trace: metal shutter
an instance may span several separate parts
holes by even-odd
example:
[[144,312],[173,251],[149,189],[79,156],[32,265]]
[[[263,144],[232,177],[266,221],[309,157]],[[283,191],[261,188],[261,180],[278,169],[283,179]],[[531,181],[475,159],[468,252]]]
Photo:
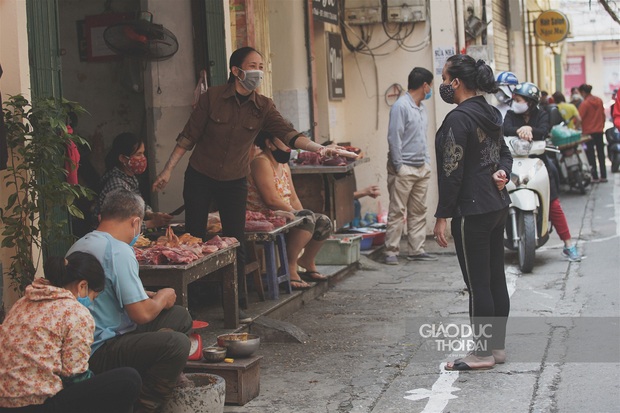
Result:
[[506,71],[510,70],[510,55],[508,29],[507,19],[508,17],[507,1],[503,0],[493,0],[492,4],[493,40],[495,64],[495,68],[496,72]]

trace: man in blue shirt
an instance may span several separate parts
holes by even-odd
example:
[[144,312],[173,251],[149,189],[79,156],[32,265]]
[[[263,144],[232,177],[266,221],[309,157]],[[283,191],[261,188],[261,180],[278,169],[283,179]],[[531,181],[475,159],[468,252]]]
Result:
[[89,366],[95,374],[118,367],[127,366],[136,368],[142,377],[143,384],[135,412],[154,412],[160,407],[173,390],[188,358],[190,348],[189,333],[192,326],[192,318],[184,307],[174,305],[177,293],[171,288],[165,288],[155,293],[145,291],[138,274],[139,266],[132,247],[140,234],[144,210],[144,200],[138,195],[125,189],[118,189],[108,194],[101,208],[98,228],[80,239],[72,246],[67,254],[77,251],[87,252],[95,256],[101,263],[106,275],[106,282],[104,290],[89,308],[95,320],[96,327]]
[[388,134],[388,189],[390,201],[387,222],[385,264],[397,265],[401,238],[406,217],[409,254],[406,259],[430,261],[438,259],[425,251],[424,246],[426,235],[426,198],[428,185],[430,178],[430,157],[427,147],[427,139],[428,117],[422,101],[431,98],[433,75],[426,69],[417,66],[408,75],[408,91],[395,102],[390,111]]

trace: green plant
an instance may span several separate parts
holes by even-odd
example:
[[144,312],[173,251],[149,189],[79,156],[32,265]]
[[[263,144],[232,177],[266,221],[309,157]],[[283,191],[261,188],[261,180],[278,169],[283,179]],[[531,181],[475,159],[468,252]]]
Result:
[[1,246],[15,249],[11,264],[7,272],[13,288],[21,292],[31,283],[40,264],[43,250],[56,243],[71,236],[66,229],[69,214],[83,219],[83,214],[74,204],[75,199],[81,197],[92,198],[92,191],[80,185],[72,185],[66,182],[65,160],[67,146],[71,141],[79,145],[88,144],[84,139],[68,132],[66,123],[70,112],[80,114],[86,112],[78,103],[53,98],[35,99],[31,104],[21,94],[9,98],[3,105],[3,114],[7,130],[7,140],[10,156],[5,185],[10,194],[4,208],[0,208],[0,220],[3,226],[2,234],[4,237]]

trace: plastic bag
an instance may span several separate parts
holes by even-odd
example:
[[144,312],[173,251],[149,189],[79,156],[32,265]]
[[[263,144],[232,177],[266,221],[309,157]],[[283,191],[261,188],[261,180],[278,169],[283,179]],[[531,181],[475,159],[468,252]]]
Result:
[[569,140],[578,138],[581,136],[581,132],[579,130],[571,129],[564,124],[554,125],[551,129],[551,134],[552,138],[558,139]]

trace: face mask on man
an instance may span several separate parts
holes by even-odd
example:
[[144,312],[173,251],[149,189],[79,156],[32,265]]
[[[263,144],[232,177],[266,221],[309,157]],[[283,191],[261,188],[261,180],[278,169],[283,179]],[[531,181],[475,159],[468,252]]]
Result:
[[428,93],[425,94],[424,100],[429,100],[432,96],[432,89],[430,89]]
[[239,72],[244,74],[243,80],[238,75],[237,78],[242,86],[247,90],[252,91],[258,88],[263,80],[264,72],[261,70],[249,70],[245,71],[238,67]]
[[[137,241],[141,234],[139,229],[138,232],[133,238],[129,244],[130,248],[131,246],[132,248]],[[133,230],[133,225],[132,228]],[[140,224],[140,221],[139,222]]]
[[514,113],[518,114],[522,114],[526,112],[529,108],[529,106],[527,102],[519,102],[513,101],[512,105],[512,109]]

